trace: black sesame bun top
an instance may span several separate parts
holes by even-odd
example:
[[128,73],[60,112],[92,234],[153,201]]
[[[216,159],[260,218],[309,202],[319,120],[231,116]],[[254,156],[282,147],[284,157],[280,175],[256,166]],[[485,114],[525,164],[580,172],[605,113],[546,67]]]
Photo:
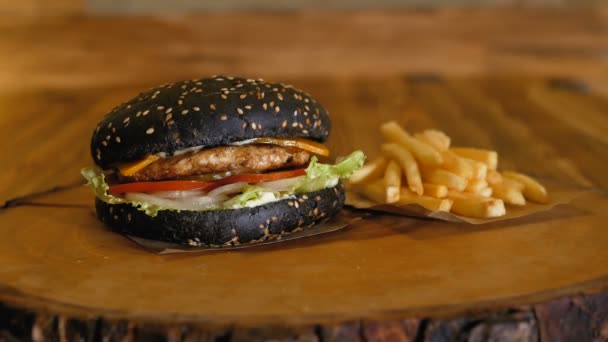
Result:
[[95,129],[91,142],[91,153],[96,164],[105,169],[116,164],[140,159],[149,154],[164,152],[171,156],[175,151],[197,146],[212,147],[259,137],[304,138],[324,142],[329,135],[330,121],[327,111],[310,96],[288,85],[271,83],[260,80],[218,76],[212,78],[184,81],[153,88],[118,106],[105,116]]

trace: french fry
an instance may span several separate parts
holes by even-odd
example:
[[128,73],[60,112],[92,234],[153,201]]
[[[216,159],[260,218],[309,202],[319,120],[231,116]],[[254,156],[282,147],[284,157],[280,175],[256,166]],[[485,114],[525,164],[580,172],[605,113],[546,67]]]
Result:
[[493,189],[489,187],[486,187],[478,192],[477,194],[483,197],[492,197],[493,193]]
[[466,179],[446,170],[438,169],[432,169],[424,168],[422,175],[422,179],[426,182],[434,184],[441,184],[451,189],[462,191],[466,188],[467,183]]
[[423,195],[438,198],[442,198],[446,197],[448,192],[448,188],[444,185],[437,184],[423,183],[424,192]]
[[423,164],[432,165],[437,165],[442,163],[443,159],[439,153],[439,152],[429,145],[419,140],[413,138],[413,137],[394,121],[390,121],[381,126],[381,133],[389,141],[401,144],[412,153],[416,160]]
[[452,204],[452,200],[443,198],[442,199],[428,196],[420,196],[412,192],[406,188],[402,188],[400,199],[397,203],[399,205],[403,205],[416,203],[427,209],[435,211],[444,211],[449,212],[451,208]]
[[418,133],[414,135],[415,138],[426,143],[441,152],[445,151],[450,147],[451,140],[444,132],[436,130],[426,130],[421,133]]
[[488,187],[488,183],[486,180],[482,179],[471,179],[473,180],[469,180],[467,186],[465,187],[465,191],[473,193],[480,193],[480,192]]
[[502,173],[503,177],[514,180],[521,183],[524,187],[522,191],[523,195],[528,199],[534,202],[541,203],[549,203],[549,197],[545,188],[540,183],[528,176],[523,174],[511,171],[506,171]]
[[381,149],[386,156],[398,161],[404,171],[409,189],[418,194],[423,195],[423,187],[418,166],[411,153],[404,147],[396,143],[388,143],[386,144],[382,144]]
[[478,197],[454,196],[456,197],[450,197],[453,201],[451,211],[456,214],[469,217],[480,218],[490,218],[504,216],[506,213],[506,209],[503,201],[499,199]]
[[488,168],[492,170],[496,170],[498,161],[498,156],[496,151],[486,150],[483,149],[471,148],[453,147],[449,150],[460,156],[471,159],[484,163]]
[[468,163],[471,166],[472,170],[472,178],[475,179],[485,179],[487,175],[488,169],[487,165],[478,161],[466,158],[461,157],[461,159]]
[[387,158],[381,156],[366,164],[361,168],[355,171],[351,177],[349,178],[349,182],[355,184],[364,182],[368,181],[382,177],[385,171],[388,162]]
[[398,201],[400,196],[401,182],[402,174],[402,170],[397,161],[391,160],[388,165],[385,171],[384,177],[384,181],[386,188],[386,203],[393,203]]
[[473,178],[473,174],[474,170],[473,164],[469,162],[450,151],[445,150],[441,154],[443,158],[444,162],[441,166],[441,168],[456,174],[464,178],[468,179]]
[[526,204],[526,202],[521,189],[516,183],[505,180],[505,181],[498,183],[492,184],[491,187],[493,191],[493,197],[501,199],[508,204],[517,205],[521,206]]
[[487,172],[486,179],[488,184],[495,184],[500,183],[503,181],[503,177],[502,176],[498,171],[494,170],[488,170]]
[[373,182],[368,184],[353,184],[352,187],[355,191],[364,197],[373,201],[377,203],[386,203],[386,193],[384,184],[384,180],[377,180]]

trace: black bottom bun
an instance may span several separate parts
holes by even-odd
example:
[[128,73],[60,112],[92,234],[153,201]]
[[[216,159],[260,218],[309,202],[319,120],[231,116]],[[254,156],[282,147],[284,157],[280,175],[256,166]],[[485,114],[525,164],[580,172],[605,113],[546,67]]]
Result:
[[159,240],[193,246],[216,246],[258,242],[276,238],[300,228],[305,228],[334,215],[341,209],[344,203],[344,190],[341,184],[337,186],[310,193],[296,195],[296,197],[249,208],[202,211],[184,211],[162,210],[153,218],[129,204],[108,204],[96,198],[96,207],[98,218],[116,232],[154,240]]

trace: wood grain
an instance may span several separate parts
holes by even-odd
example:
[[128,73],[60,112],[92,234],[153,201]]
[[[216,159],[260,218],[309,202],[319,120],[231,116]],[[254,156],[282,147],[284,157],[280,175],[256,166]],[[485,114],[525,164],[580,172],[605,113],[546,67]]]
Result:
[[9,11],[0,19],[0,89],[7,91],[25,88],[74,88],[141,83],[151,86],[173,80],[225,73],[271,78],[337,76],[382,76],[409,73],[431,73],[453,76],[524,73],[539,76],[557,76],[582,79],[599,92],[607,93],[608,12],[605,7],[599,7],[556,10],[502,8],[498,9],[451,9],[408,11],[355,11],[215,12],[188,15],[142,16],[86,16],[76,10],[64,9],[53,1],[36,4],[36,16],[18,16]]
[[[220,326],[236,323],[245,326],[296,326],[320,322],[333,323],[363,319],[378,320],[455,315],[540,302],[559,297],[608,287],[608,275],[604,266],[608,261],[604,246],[608,243],[608,234],[601,224],[608,218],[603,210],[608,204],[608,196],[600,192],[588,192],[574,200],[570,206],[551,212],[540,213],[528,218],[474,226],[379,215],[370,216],[337,233],[243,250],[194,254],[153,255],[121,236],[110,232],[95,217],[91,208],[92,198],[87,187],[77,186],[29,199],[27,203],[18,203],[0,212],[0,222],[4,237],[0,242],[0,261],[4,266],[0,271],[0,301],[13,305],[77,317],[94,315],[137,322],[168,322]],[[56,206],[31,205],[36,203]]]
[[[472,341],[508,337],[532,341],[577,336],[606,337],[606,294],[577,296],[573,293],[605,290],[605,269],[593,268],[605,259],[606,234],[600,229],[606,220],[601,209],[608,170],[608,116],[607,7],[571,10],[502,9],[399,11],[312,11],[277,13],[248,12],[136,17],[91,17],[84,14],[81,1],[46,2],[26,0],[0,9],[0,205],[14,198],[81,182],[77,169],[91,163],[87,144],[95,123],[113,106],[147,88],[168,81],[220,73],[248,75],[291,83],[313,94],[330,110],[334,126],[329,145],[336,157],[360,146],[371,156],[377,154],[377,125],[394,118],[413,131],[435,126],[451,134],[457,144],[498,149],[501,168],[516,168],[541,177],[600,189],[583,204],[592,211],[570,211],[558,221],[541,218],[513,226],[494,225],[472,230],[425,221],[380,219],[369,226],[258,253],[244,252],[216,255],[158,257],[144,253],[120,237],[108,233],[88,214],[90,194],[83,188],[76,193],[62,189],[35,198],[39,205],[21,206],[17,200],[0,211],[0,228],[9,230],[0,241],[0,276],[12,280],[0,290],[0,340],[35,338],[98,340],[102,337],[131,340],[168,339],[245,339],[257,336],[311,340],[401,340],[434,341],[455,338]],[[284,285],[281,297],[267,303],[283,323],[301,320],[298,326],[255,324],[255,300],[237,304],[252,317],[249,325],[228,328],[201,324],[178,323],[161,323],[148,319],[127,321],[117,284],[135,275],[146,281],[131,285],[124,293],[153,294],[131,318],[141,318],[153,305],[176,305],[156,297],[160,290],[176,291],[191,314],[201,308],[189,302],[187,285],[179,284],[180,292],[155,277],[155,272],[197,282],[213,273],[223,274],[222,285],[239,281],[238,274],[228,272],[234,264],[244,266],[257,261],[263,269],[231,292],[209,292],[203,307],[235,308],[234,298],[254,288],[245,285],[258,278],[258,284]],[[318,297],[312,309],[330,315],[305,322],[305,300],[314,290],[330,289]],[[339,291],[346,287],[370,296],[364,303]],[[303,270],[312,286],[302,287],[295,273],[282,270]],[[488,261],[482,273],[468,274],[459,265],[479,267]],[[86,295],[99,289],[108,300],[89,301]],[[401,271],[426,266],[421,278]],[[389,302],[396,310],[378,313],[376,305]],[[114,305],[114,311],[90,310],[92,306]],[[356,262],[362,269],[345,272],[347,262]],[[303,257],[312,259],[327,256],[315,264],[301,263]],[[471,291],[471,284],[486,284],[485,290]],[[190,273],[184,270],[188,262],[199,262]],[[213,311],[213,320],[229,317]],[[529,266],[541,273],[523,273]],[[449,297],[456,291],[465,291],[461,297]]]

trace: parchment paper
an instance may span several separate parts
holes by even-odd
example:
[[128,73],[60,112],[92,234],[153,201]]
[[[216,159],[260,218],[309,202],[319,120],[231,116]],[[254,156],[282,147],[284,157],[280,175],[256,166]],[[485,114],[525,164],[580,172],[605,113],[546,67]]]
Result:
[[547,204],[540,204],[528,201],[525,206],[506,205],[506,215],[499,217],[486,219],[482,219],[462,216],[447,212],[429,210],[417,204],[409,204],[400,206],[389,204],[378,204],[363,197],[351,191],[347,191],[346,196],[346,205],[358,209],[362,209],[379,212],[386,212],[411,217],[431,218],[444,221],[462,223],[479,224],[507,220],[524,216],[551,209],[560,204],[566,204],[587,190],[575,186],[543,181],[543,184],[546,188],[550,197],[550,202]]

